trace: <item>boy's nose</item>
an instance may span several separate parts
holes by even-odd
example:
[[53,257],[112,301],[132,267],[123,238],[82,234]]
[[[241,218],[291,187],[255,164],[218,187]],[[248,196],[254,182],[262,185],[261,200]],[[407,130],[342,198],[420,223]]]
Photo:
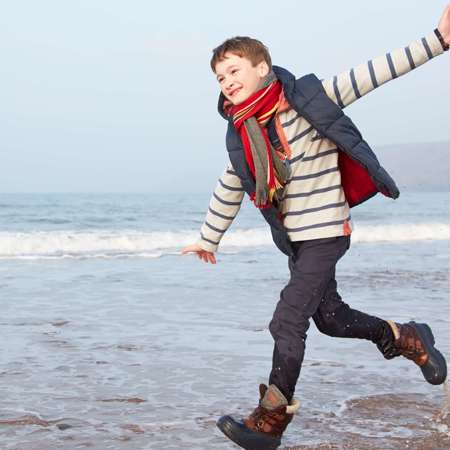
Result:
[[227,83],[227,88],[228,90],[233,88],[234,84],[234,82],[235,81],[231,80]]

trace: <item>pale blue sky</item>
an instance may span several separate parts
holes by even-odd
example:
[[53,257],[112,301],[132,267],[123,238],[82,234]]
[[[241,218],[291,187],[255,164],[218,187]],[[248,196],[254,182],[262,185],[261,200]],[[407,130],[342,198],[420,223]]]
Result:
[[[327,0],[310,2],[283,1],[169,2],[98,0],[16,0],[3,3],[0,9],[0,192],[204,192],[212,190],[227,160],[224,143],[225,123],[216,112],[218,88],[208,65],[212,48],[232,35],[248,35],[261,39],[270,49],[274,63],[285,67],[298,75],[313,72],[323,79],[426,35],[435,28],[447,1],[439,0],[380,0],[373,2]],[[380,88],[357,102],[346,110],[374,148],[384,144],[449,140],[450,56],[449,52],[413,72]]]

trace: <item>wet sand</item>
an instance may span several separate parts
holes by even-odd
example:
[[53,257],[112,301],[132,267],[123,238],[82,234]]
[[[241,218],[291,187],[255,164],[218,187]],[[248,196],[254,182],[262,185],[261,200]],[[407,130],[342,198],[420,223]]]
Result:
[[[2,300],[0,331],[4,339],[0,355],[0,450],[93,449],[174,450],[238,448],[227,441],[214,424],[219,416],[226,413],[245,416],[256,404],[258,383],[267,381],[273,342],[266,327],[287,274],[284,259],[268,249],[220,257],[219,267],[200,265],[192,258],[167,257],[151,261],[135,258],[112,261],[20,262],[0,268]],[[334,449],[377,450],[392,449],[441,450],[450,448],[450,420],[445,408],[444,388],[427,385],[415,365],[401,358],[386,362],[370,342],[333,339],[318,333],[312,325],[308,338],[306,358],[296,393],[301,402],[300,412],[286,432],[281,449]],[[416,244],[412,258],[410,245],[355,245],[339,267],[338,279],[343,297],[354,307],[399,321],[422,320],[432,324],[438,346],[446,355],[450,354],[450,305],[447,297],[450,285],[450,243]],[[256,281],[256,273],[265,283]]]

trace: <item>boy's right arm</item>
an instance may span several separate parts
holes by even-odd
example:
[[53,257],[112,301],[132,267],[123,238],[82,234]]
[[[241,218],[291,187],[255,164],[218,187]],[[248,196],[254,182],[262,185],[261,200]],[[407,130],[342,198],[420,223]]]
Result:
[[193,245],[184,248],[182,253],[196,252],[205,262],[213,262],[214,258],[208,257],[214,255],[207,255],[216,252],[221,239],[224,234],[230,226],[237,214],[241,206],[245,193],[239,178],[234,171],[230,164],[219,178],[217,185],[211,198],[205,220],[200,229],[200,239]]

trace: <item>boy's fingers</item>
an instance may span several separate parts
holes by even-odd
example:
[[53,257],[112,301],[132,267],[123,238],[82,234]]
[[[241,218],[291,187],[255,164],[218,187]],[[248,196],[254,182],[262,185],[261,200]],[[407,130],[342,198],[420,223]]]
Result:
[[201,251],[195,250],[183,249],[181,253],[182,254],[191,253],[195,253],[199,259],[203,260],[205,263],[209,263],[216,264],[216,259],[214,253],[208,252],[203,250]]

